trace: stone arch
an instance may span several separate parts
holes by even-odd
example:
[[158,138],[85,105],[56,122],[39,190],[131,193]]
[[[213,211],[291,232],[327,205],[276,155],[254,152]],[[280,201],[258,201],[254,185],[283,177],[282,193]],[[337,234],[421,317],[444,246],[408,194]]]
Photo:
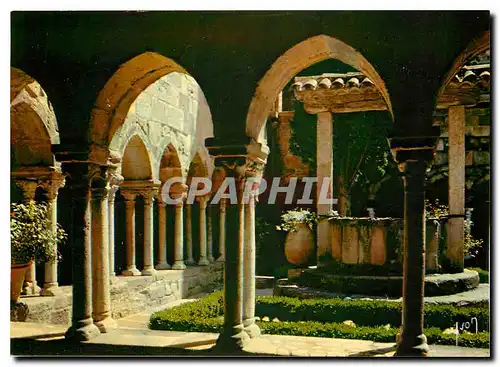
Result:
[[139,135],[146,147],[151,159],[154,181],[158,179],[161,162],[165,149],[172,143],[180,160],[180,167],[184,176],[187,172],[189,163],[196,152],[203,146],[206,138],[213,137],[213,124],[210,110],[200,86],[188,73],[173,61],[156,53],[146,52],[123,64],[108,82],[99,96],[92,114],[91,129],[91,160],[103,163],[119,163],[127,143],[132,136]]
[[465,50],[462,51],[453,63],[451,68],[447,74],[438,92],[438,96],[441,96],[448,85],[468,60],[475,57],[491,48],[490,42],[491,36],[490,31],[487,31],[479,37],[475,39],[469,43]]
[[149,86],[162,77],[172,72],[187,73],[183,68],[172,60],[159,54],[152,52],[145,52],[122,64],[108,81],[98,95],[91,117],[89,135],[91,146],[90,159],[106,164],[109,155],[107,148],[116,132],[124,122],[127,115],[132,104],[141,93]]
[[171,142],[165,148],[161,157],[159,161],[160,162],[159,169],[159,178],[162,183],[166,181],[169,177],[180,177],[184,178],[185,176],[179,156],[175,147]]
[[306,39],[289,49],[277,59],[259,82],[249,107],[246,120],[246,135],[259,142],[263,140],[264,135],[262,131],[265,125],[267,115],[276,99],[278,94],[292,77],[302,70],[314,64],[327,59],[336,59],[360,71],[372,81],[383,97],[392,116],[393,116],[392,107],[388,91],[384,82],[372,65],[355,49],[343,42],[327,35],[319,35]]
[[188,174],[188,179],[192,177],[209,177],[210,171],[209,173],[209,168],[205,159],[203,159],[201,152],[197,152],[194,157],[190,164]]
[[151,160],[147,149],[142,139],[139,135],[134,135],[128,142],[123,154],[123,160],[121,166],[121,173],[125,180],[149,180],[153,179]]
[[21,70],[11,67],[10,111],[11,115],[11,144],[12,162],[19,165],[26,166],[55,166],[55,160],[51,150],[51,145],[60,143],[56,117],[54,111],[46,93],[38,82]]

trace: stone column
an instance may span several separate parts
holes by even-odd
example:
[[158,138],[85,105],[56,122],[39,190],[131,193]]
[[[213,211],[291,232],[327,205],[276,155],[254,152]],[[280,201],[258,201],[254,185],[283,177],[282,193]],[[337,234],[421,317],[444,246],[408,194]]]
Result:
[[[36,271],[35,262],[33,261],[32,265],[28,268],[25,274],[25,280],[23,285],[23,289],[22,293],[26,295],[39,295],[41,288],[37,285],[36,276]],[[23,199],[26,204],[28,204],[35,201],[35,195],[38,185],[38,181],[21,180],[17,180],[16,184],[21,190],[23,194]]]
[[245,180],[240,176],[236,176],[236,182],[238,197],[238,203],[236,207],[231,208],[232,212],[236,209],[236,215],[229,215],[230,224],[228,227],[228,232],[232,241],[232,245],[225,247],[224,291],[224,323],[223,330],[220,334],[216,344],[216,348],[222,351],[227,351],[242,350],[245,341],[249,339],[248,334],[243,330],[242,315],[242,306],[243,296],[242,292],[243,278],[243,257],[244,235],[244,207],[242,198],[244,185]]
[[244,218],[245,222],[244,227],[245,234],[244,238],[243,289],[243,324],[245,332],[252,338],[260,336],[260,329],[255,322],[255,300],[256,284],[255,280],[256,256],[255,229],[255,198],[254,193],[251,193],[249,197],[248,203],[244,205],[245,209]]
[[209,262],[214,262],[213,251],[213,237],[212,218],[212,214],[211,205],[207,203],[207,258]]
[[413,356],[425,356],[428,352],[427,340],[423,332],[424,310],[424,269],[425,247],[425,215],[424,211],[425,185],[425,172],[428,164],[432,159],[432,149],[423,149],[422,150],[404,151],[399,153],[398,160],[404,174],[404,259],[403,273],[402,330],[398,338],[396,355]]
[[[39,294],[43,296],[55,296],[62,293],[58,285],[57,268],[57,260],[58,254],[57,245],[54,248],[54,254],[55,260],[50,262],[45,262],[44,277],[44,283],[43,288]],[[51,230],[55,237],[57,234],[57,203],[58,191],[64,184],[64,179],[62,176],[59,180],[51,180],[46,188],[46,196],[48,201],[47,205],[48,211],[48,217],[51,222]]]
[[143,193],[144,203],[144,267],[141,273],[144,276],[153,276],[156,272],[153,265],[154,248],[153,247],[153,204],[155,189],[151,189]]
[[72,324],[65,334],[66,338],[78,341],[89,340],[96,336],[100,333],[92,318],[91,251],[91,223],[90,200],[90,178],[92,174],[91,169],[87,163],[63,163],[63,169],[67,176],[67,184],[71,193],[72,203],[72,226],[73,230],[72,239],[72,275],[73,279],[72,296]]
[[440,223],[438,219],[430,219],[426,221],[426,236],[425,259],[425,273],[428,274],[437,273],[439,270],[439,260],[438,262],[439,254],[439,243],[440,237],[441,227]]
[[186,217],[186,246],[187,258],[185,262],[185,264],[189,265],[193,265],[195,262],[193,258],[193,252],[192,229],[192,204],[190,204],[186,203],[185,207]]
[[225,226],[226,222],[226,200],[221,198],[219,206],[220,210],[219,223],[219,251],[220,255],[216,261],[220,262],[224,262],[225,260],[225,250],[226,230]]
[[[170,265],[167,262],[167,242],[166,237],[167,233],[167,229],[166,203],[161,200],[158,201],[159,233],[159,256],[157,265],[155,267],[156,270],[166,270],[170,269]],[[161,195],[158,196],[161,198]]]
[[[329,199],[333,193],[333,124],[331,111],[317,113],[317,164],[316,173],[318,181],[316,190],[317,210],[317,215],[323,215],[328,213],[332,208],[331,204],[319,204],[320,193],[323,186],[327,186]],[[329,252],[331,247],[329,244],[329,224],[327,220],[323,220],[318,223],[317,230],[317,254],[318,258]],[[325,178],[329,180],[327,185]],[[327,189],[323,187],[323,190]]]
[[136,193],[129,191],[125,191],[121,194],[125,197],[126,219],[126,270],[122,271],[122,275],[127,276],[137,276],[141,274],[139,270],[136,268],[135,259],[135,199]]
[[448,176],[449,184],[449,207],[448,232],[447,257],[450,263],[450,272],[462,272],[464,268],[464,217],[465,213],[464,209],[465,201],[465,106],[450,106],[448,110],[448,131],[449,139],[448,162],[449,172]]
[[184,262],[183,240],[184,242],[183,235],[183,202],[181,201],[175,205],[175,223],[174,236],[175,256],[174,263],[171,269],[178,270],[186,269]]
[[200,214],[199,217],[199,233],[200,251],[200,255],[198,265],[205,266],[210,264],[207,258],[207,237],[206,214],[206,208],[207,204],[206,197],[198,197],[197,200],[199,203]]
[[91,218],[92,238],[92,300],[93,312],[92,316],[95,324],[102,333],[106,333],[116,328],[116,322],[112,319],[111,314],[110,280],[109,271],[109,237],[108,226],[109,222],[108,215],[108,187],[91,188],[92,204],[92,214]]
[[110,190],[108,194],[108,221],[109,243],[109,269],[110,279],[114,280],[116,279],[115,268],[115,208],[115,199],[116,193],[119,188],[119,186],[123,181],[123,177],[115,173],[111,175],[110,184]]

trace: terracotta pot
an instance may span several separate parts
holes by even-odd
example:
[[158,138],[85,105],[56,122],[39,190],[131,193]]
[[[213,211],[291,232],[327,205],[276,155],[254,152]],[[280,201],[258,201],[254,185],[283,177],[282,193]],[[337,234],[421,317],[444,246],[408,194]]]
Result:
[[24,264],[11,264],[11,301],[18,303],[19,299],[21,293],[26,272],[30,266],[31,266],[32,262]]
[[296,231],[292,231],[288,233],[285,242],[285,254],[287,259],[291,264],[298,265],[305,265],[307,261],[314,251],[314,237],[312,231],[306,224],[302,223],[297,225]]

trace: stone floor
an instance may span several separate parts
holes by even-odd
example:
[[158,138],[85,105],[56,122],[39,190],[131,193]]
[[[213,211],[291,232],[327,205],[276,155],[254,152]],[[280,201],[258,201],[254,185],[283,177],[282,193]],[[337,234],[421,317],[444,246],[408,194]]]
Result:
[[[11,354],[16,355],[129,355],[217,356],[212,349],[219,334],[209,333],[162,331],[155,331],[144,328],[139,321],[126,323],[121,319],[119,328],[111,333],[103,334],[88,342],[81,345],[69,344],[63,337],[66,328],[61,325],[53,325],[25,322],[21,323],[11,322]],[[244,349],[243,355],[250,356],[309,357],[389,357],[394,355],[394,344],[359,340],[273,335],[264,335],[250,341]],[[429,357],[490,357],[489,349],[484,349],[431,345]]]
[[[216,356],[215,352],[211,349],[215,344],[218,334],[210,333],[163,331],[149,330],[147,326],[151,312],[144,312],[117,320],[118,329],[112,333],[102,334],[84,345],[78,346],[68,344],[63,337],[66,327],[62,325],[54,325],[25,322],[21,323],[11,322],[11,354],[16,355],[151,355],[192,356]],[[394,355],[394,343],[384,343],[360,340],[274,335],[264,335],[250,341],[246,346],[243,354],[249,356],[310,357],[389,357]],[[490,357],[490,351],[485,349],[432,345],[429,357]],[[186,302],[192,302],[205,294],[199,294],[188,299],[176,300],[165,306],[158,307],[158,310],[177,306]],[[257,289],[257,295],[272,295],[272,289]]]

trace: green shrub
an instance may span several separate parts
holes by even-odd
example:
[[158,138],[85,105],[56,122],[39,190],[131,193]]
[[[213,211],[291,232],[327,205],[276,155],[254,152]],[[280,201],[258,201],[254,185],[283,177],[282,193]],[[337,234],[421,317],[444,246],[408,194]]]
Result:
[[67,236],[61,226],[57,225],[55,234],[53,231],[47,205],[31,201],[24,204],[11,203],[10,223],[11,243],[11,264],[26,264],[31,261],[35,261],[40,263],[57,261],[57,243],[62,244],[66,240]]
[[[339,322],[346,320],[353,320],[357,325],[374,326],[389,324],[396,326],[401,326],[401,318],[402,306],[400,302],[377,300],[363,300],[321,299],[301,299],[289,297],[276,297],[257,297],[256,308],[256,315],[261,316],[276,317],[281,320],[300,321]],[[425,308],[424,327],[437,327],[443,329],[453,326],[457,322],[469,321],[473,317],[477,317],[479,330],[488,330],[489,318],[488,308],[471,306],[459,307],[452,305],[440,305],[426,304]]]
[[[394,342],[401,323],[401,306],[400,302],[378,301],[363,301],[359,300],[347,301],[336,299],[318,299],[304,300],[286,297],[258,297],[256,304],[256,315],[287,321],[271,322],[257,321],[263,333],[272,334],[371,340],[382,342]],[[216,292],[200,300],[155,313],[151,317],[149,327],[156,330],[191,331],[221,333],[223,326],[223,292]],[[459,345],[471,347],[489,347],[489,332],[483,330],[488,330],[488,309],[483,307],[459,307],[448,305],[425,305],[425,334],[430,344],[455,345],[455,334],[443,334],[442,330],[454,326],[455,322],[470,321],[470,317],[477,317],[480,334],[459,334]],[[356,327],[343,324],[344,320],[354,320]]]
[[468,268],[468,270],[472,270],[478,272],[479,276],[479,282],[482,283],[489,283],[489,272],[480,268]]

